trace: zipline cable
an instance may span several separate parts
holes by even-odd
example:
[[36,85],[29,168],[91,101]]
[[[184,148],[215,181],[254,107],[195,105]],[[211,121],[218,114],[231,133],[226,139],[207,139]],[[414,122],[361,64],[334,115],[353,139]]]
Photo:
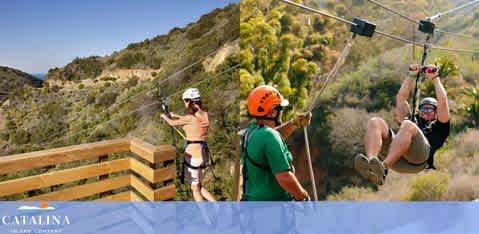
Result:
[[430,17],[427,18],[431,20],[432,21],[438,19],[443,16],[447,15],[451,13],[462,9],[470,6],[474,4],[479,3],[479,0],[474,0],[472,1],[454,8],[447,11],[438,13]]
[[[306,111],[310,112],[317,106],[319,105],[319,99],[322,94],[328,85],[333,79],[336,75],[341,65],[343,65],[346,58],[350,51],[353,44],[353,40],[356,34],[352,34],[354,35],[347,41],[345,46],[342,51],[340,56],[337,60],[335,64],[326,77],[324,83],[319,91],[316,95],[313,95],[312,101],[308,107]],[[303,133],[305,141],[305,146],[307,157],[306,156],[308,166],[309,174],[313,190],[313,200],[317,202],[318,198],[316,184],[313,167],[312,166],[312,161],[309,142],[309,138],[308,127],[304,125],[303,129]]]
[[333,67],[327,75],[324,83],[317,94],[313,96],[312,101],[308,107],[306,111],[310,112],[318,106],[319,106],[319,100],[321,96],[326,89],[326,88],[334,78],[338,72],[340,67],[344,64],[345,60],[350,52],[355,36],[353,35],[346,43],[339,57]]
[[402,13],[391,8],[377,1],[373,0],[366,0],[386,10],[403,18],[407,20],[416,24],[419,24],[419,21]]
[[[325,16],[353,26],[357,26],[358,25],[353,22],[345,19],[331,14],[324,11],[317,10],[307,6],[287,0],[279,0],[287,4],[298,7],[302,9],[307,11]],[[374,32],[382,36],[387,37],[391,39],[403,42],[408,44],[412,44],[423,47],[424,43],[413,41],[394,35],[384,32],[377,30]],[[466,53],[471,53],[475,54],[479,52],[479,51],[470,50],[464,49],[449,48],[437,46],[430,44],[429,44],[433,49],[444,50],[455,52]]]
[[453,35],[453,36],[465,38],[470,39],[477,39],[479,38],[468,35],[460,33],[444,31],[439,29],[436,29],[435,32],[436,32],[448,35]]
[[[418,25],[420,24],[420,21],[404,14],[381,3],[375,0],[366,0],[384,9],[409,21]],[[454,36],[471,39],[479,39],[477,38],[469,35],[461,34],[463,33],[450,32],[438,29],[435,29],[435,32],[443,33],[444,34]]]
[[357,25],[351,21],[345,19],[331,14],[325,11],[318,10],[305,5],[288,0],[279,0],[285,3],[290,5],[295,6],[304,10],[319,14],[336,20],[344,23],[352,25]]
[[479,50],[473,51],[475,50],[460,49],[452,48],[448,48],[439,46],[431,45],[431,48],[436,49],[447,51],[457,52],[466,53],[476,54],[479,53]]

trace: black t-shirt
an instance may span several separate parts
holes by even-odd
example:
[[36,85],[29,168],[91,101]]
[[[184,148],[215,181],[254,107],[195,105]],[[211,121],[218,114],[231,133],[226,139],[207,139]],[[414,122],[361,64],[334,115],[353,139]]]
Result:
[[429,123],[421,117],[417,116],[417,124],[424,134],[428,141],[431,147],[429,156],[428,160],[428,164],[433,167],[434,160],[433,156],[436,151],[443,145],[449,135],[450,129],[450,121],[446,122],[447,123],[442,123],[438,120],[430,122]]

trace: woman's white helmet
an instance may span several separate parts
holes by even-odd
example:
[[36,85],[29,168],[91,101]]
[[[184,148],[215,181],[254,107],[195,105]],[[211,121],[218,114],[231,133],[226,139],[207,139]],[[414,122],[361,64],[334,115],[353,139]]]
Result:
[[183,93],[182,98],[183,100],[188,99],[193,100],[197,100],[201,98],[200,93],[198,89],[196,88],[189,88]]

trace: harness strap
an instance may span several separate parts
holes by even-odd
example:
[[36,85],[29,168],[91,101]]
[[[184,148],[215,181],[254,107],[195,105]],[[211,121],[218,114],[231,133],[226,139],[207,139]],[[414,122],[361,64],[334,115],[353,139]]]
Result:
[[411,114],[410,118],[413,122],[417,123],[416,112],[417,105],[417,101],[419,94],[418,89],[419,91],[419,86],[421,82],[421,74],[422,70],[421,70],[424,65],[427,58],[429,46],[428,44],[431,37],[429,34],[426,39],[426,41],[423,47],[423,52],[421,60],[421,68],[420,68],[416,77],[414,91],[412,99]]
[[[206,141],[188,141],[188,139],[185,143],[185,147],[190,144],[201,144],[202,146],[202,154],[203,162],[202,164],[198,166],[194,166],[189,163],[186,161],[186,157],[183,158],[183,163],[182,161],[183,168],[181,171],[181,183],[184,184],[185,178],[185,167],[187,167],[195,170],[204,169],[208,168],[210,164],[214,166],[215,162],[212,157],[209,150],[208,145]],[[206,162],[211,160],[211,163]],[[207,158],[205,161],[205,154]]]
[[253,165],[259,168],[270,171],[270,169],[269,165],[263,165],[258,162],[254,160],[250,157],[247,149],[248,145],[248,141],[249,141],[252,134],[249,134],[248,130],[247,132],[246,130],[244,134],[242,137],[242,142],[243,142],[242,146],[242,150],[245,154],[245,158]]
[[205,141],[192,141],[186,140],[186,145],[193,144],[207,144],[207,142]]
[[185,160],[184,159],[183,164],[189,168],[196,170],[200,169],[204,169],[208,167],[207,166],[203,164],[199,166],[194,166],[189,163]]
[[419,163],[414,163],[407,161],[409,160],[404,159],[406,162],[407,163],[410,165],[415,166],[422,166],[426,164],[428,162],[429,158],[424,161],[425,162]]

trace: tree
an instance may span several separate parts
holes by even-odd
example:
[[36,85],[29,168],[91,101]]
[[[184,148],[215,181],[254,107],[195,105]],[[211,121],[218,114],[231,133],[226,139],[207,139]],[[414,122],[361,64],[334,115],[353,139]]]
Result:
[[478,86],[466,88],[464,91],[464,95],[466,95],[470,100],[471,101],[467,104],[465,108],[474,127],[478,127],[479,125],[479,84]]
[[[309,95],[312,91],[312,77],[318,70],[320,61],[326,61],[327,54],[325,48],[330,44],[327,38],[318,33],[313,36],[306,36],[314,31],[314,27],[307,25],[305,20],[301,15],[282,5],[277,5],[272,4],[266,8],[270,10],[260,9],[249,1],[240,4],[251,13],[248,18],[242,15],[240,25],[241,40],[240,44],[241,50],[240,55],[241,67],[240,71],[241,97],[246,97],[251,89],[260,84],[269,84],[277,87],[281,93],[289,99],[292,107],[285,112],[285,118],[290,118],[294,111],[301,110],[306,106]],[[321,21],[322,31],[330,24],[326,21]],[[316,20],[322,20],[319,16]],[[319,47],[318,42],[323,44]]]

